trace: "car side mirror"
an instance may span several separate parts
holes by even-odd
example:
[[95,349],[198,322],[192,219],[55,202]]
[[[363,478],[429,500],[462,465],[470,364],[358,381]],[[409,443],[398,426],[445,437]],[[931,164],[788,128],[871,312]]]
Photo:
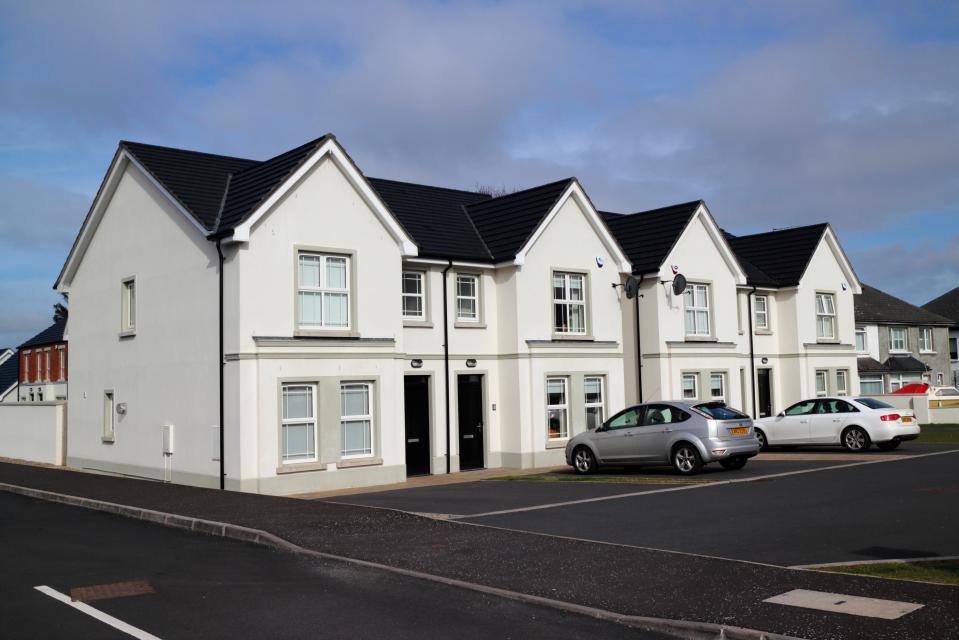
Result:
[[785,417],[785,411],[782,411],[778,413],[777,416],[778,417],[780,418]]

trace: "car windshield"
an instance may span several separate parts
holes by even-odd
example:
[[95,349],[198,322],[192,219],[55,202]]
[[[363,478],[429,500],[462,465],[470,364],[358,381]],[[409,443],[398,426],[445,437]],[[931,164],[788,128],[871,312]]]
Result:
[[693,406],[697,410],[719,420],[748,419],[748,416],[721,403],[706,403]]
[[877,409],[894,408],[893,406],[884,402],[871,398],[856,398],[857,402],[868,407],[872,409]]
[[959,390],[953,387],[947,387],[947,388],[940,389],[936,395],[941,396],[959,396]]

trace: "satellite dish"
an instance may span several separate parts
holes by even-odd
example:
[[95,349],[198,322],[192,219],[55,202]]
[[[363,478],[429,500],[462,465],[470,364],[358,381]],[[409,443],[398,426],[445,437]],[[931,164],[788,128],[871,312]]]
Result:
[[636,297],[638,290],[639,282],[634,276],[630,275],[626,280],[624,287],[626,297],[629,299]]
[[676,274],[672,282],[672,289],[674,294],[678,296],[683,294],[687,287],[687,282],[686,277],[681,274]]

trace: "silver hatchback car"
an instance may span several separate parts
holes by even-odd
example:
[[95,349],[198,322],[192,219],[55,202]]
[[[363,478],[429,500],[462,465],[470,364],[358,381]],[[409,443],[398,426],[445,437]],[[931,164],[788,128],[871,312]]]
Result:
[[578,434],[570,440],[565,449],[566,462],[579,474],[590,474],[602,466],[671,464],[679,474],[690,475],[699,472],[705,463],[718,462],[726,469],[735,470],[744,467],[749,458],[758,454],[760,448],[750,417],[719,402],[692,404],[680,402],[657,402],[630,407],[618,413],[594,430]]

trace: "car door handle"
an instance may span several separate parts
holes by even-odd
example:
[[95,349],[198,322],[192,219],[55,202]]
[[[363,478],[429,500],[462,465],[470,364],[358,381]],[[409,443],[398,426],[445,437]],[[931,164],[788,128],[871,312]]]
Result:
[[625,437],[633,437],[634,434],[629,432],[626,432],[622,435]]
[[666,428],[662,430],[662,433],[668,433],[672,432],[672,429],[668,428]]
[[801,420],[799,421],[801,424],[805,424],[809,422],[808,420]]
[[832,419],[832,422],[836,422],[837,423],[843,421],[840,419]]

